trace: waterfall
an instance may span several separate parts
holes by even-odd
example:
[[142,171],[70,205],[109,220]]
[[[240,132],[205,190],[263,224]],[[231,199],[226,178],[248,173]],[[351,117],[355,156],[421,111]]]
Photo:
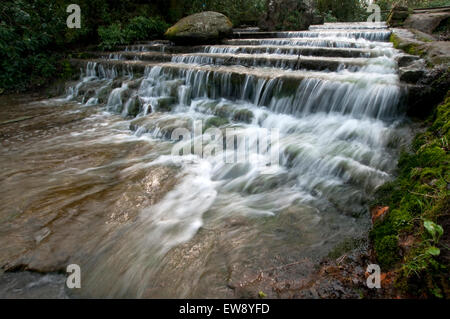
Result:
[[[398,53],[387,40],[391,32],[385,24],[337,23],[311,27],[309,31],[271,33],[269,38],[251,38],[254,33],[239,32],[239,38],[226,40],[224,44],[194,47],[190,52],[178,53],[180,49],[165,43],[151,43],[123,48],[127,56],[152,51],[152,60],[124,60],[122,52],[115,53],[102,60],[87,63],[80,82],[69,90],[68,97],[92,105],[98,102],[102,109],[122,116],[137,137],[147,136],[156,146],[150,162],[133,166],[136,170],[160,165],[179,169],[179,183],[158,204],[143,209],[135,227],[131,226],[123,232],[119,252],[123,255],[120,260],[111,254],[96,263],[94,279],[102,278],[101,270],[107,269],[117,276],[117,281],[98,293],[109,296],[145,296],[140,280],[157,280],[171,273],[163,265],[165,258],[176,258],[176,248],[185,243],[200,242],[205,234],[198,231],[204,225],[216,231],[234,215],[249,219],[249,235],[228,234],[232,240],[241,241],[244,248],[256,245],[253,231],[268,240],[266,257],[284,252],[284,247],[290,247],[303,256],[324,257],[340,240],[361,236],[368,228],[367,203],[376,188],[392,178],[401,144],[405,137],[402,121],[404,112],[402,103],[405,90],[400,83],[394,58]],[[192,132],[192,140],[183,140],[189,150],[199,143],[203,148],[226,145],[227,156],[238,159],[242,150],[247,150],[246,160],[229,163],[223,161],[223,154],[212,153],[205,157],[200,153],[169,155],[178,139],[173,136],[180,128]],[[229,148],[225,138],[216,140],[205,129],[217,126],[216,135],[224,134],[228,128],[236,134]],[[279,228],[295,226],[300,228],[301,241],[291,240],[296,237]],[[276,222],[287,214],[292,214],[293,222],[281,227]],[[270,149],[279,150],[276,164],[269,165]],[[269,131],[277,131],[278,140],[274,141],[260,137]],[[175,296],[196,296],[195,292],[175,290]],[[117,243],[107,243],[105,250],[115,251]],[[196,135],[194,123],[204,123]],[[171,55],[171,61],[163,60],[162,52]],[[87,97],[89,85],[97,89]],[[124,260],[134,261],[125,268]],[[181,287],[188,278],[179,279]],[[99,102],[107,90],[107,98]],[[88,279],[88,288],[95,284]]]

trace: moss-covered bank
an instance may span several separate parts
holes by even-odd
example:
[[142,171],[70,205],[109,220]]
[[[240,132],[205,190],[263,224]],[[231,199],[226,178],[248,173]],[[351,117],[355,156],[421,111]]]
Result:
[[450,129],[450,91],[448,91],[445,101],[435,108],[434,112],[425,122],[429,127],[425,132],[417,135],[412,144],[411,150],[403,152],[398,163],[398,176],[396,180],[386,184],[379,189],[373,207],[380,206],[389,206],[389,212],[383,220],[376,221],[370,235],[377,260],[381,266],[383,271],[394,271],[397,278],[395,282],[396,288],[405,295],[417,297],[450,297],[450,275],[449,271],[450,251],[450,158],[449,151]]

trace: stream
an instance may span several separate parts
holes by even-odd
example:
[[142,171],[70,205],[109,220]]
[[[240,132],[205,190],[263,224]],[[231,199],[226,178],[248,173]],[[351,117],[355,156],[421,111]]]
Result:
[[[66,96],[55,98],[14,97],[1,99],[0,198],[0,267],[0,298],[220,298],[257,297],[258,291],[263,291],[270,297],[292,297],[315,270],[315,266],[344,242],[364,241],[371,225],[368,204],[376,188],[393,178],[400,149],[410,141],[411,131],[405,120],[403,101],[406,92],[399,80],[395,58],[398,53],[389,41],[390,30],[382,23],[335,23],[309,27],[310,31],[280,32],[269,38],[243,32],[219,45],[193,47],[187,52],[178,52],[166,42],[152,42],[126,47],[122,51],[77,61],[81,74],[79,81],[68,82]],[[65,288],[66,268],[71,263],[81,267],[81,289]],[[215,148],[216,152],[173,153],[176,146],[191,150],[196,142],[203,151]],[[180,140],[179,132],[191,132],[194,138]],[[225,161],[223,153],[217,151],[224,146],[231,160]],[[234,134],[229,145],[227,131]],[[28,118],[7,123],[23,116]]]

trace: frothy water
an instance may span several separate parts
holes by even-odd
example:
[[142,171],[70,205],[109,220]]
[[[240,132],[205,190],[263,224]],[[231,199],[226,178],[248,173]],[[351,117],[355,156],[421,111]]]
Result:
[[[122,69],[99,62],[88,63],[80,81],[69,90],[67,101],[76,100],[82,103],[83,112],[92,112],[77,132],[61,135],[41,147],[47,151],[83,147],[93,154],[92,166],[75,160],[53,172],[55,180],[42,189],[50,190],[66,179],[69,185],[79,184],[78,189],[67,192],[84,200],[82,204],[71,204],[72,209],[84,212],[77,228],[94,219],[92,228],[76,247],[85,249],[66,258],[72,262],[79,263],[83,270],[83,287],[76,295],[92,297],[233,297],[241,295],[230,287],[265,269],[305,259],[296,276],[307,276],[312,270],[312,266],[344,240],[365,238],[369,225],[367,203],[376,188],[392,178],[401,145],[407,141],[409,132],[403,123],[402,99],[404,92],[399,82],[394,57],[397,53],[387,41],[390,33],[384,24],[327,24],[302,32],[283,32],[273,39],[234,39],[223,45],[200,47],[196,53],[174,55],[170,63],[149,64],[141,76],[124,62]],[[238,157],[241,150],[250,150],[244,161],[227,164],[219,153],[205,157],[200,154],[171,155],[175,144],[173,132],[180,128],[191,130],[198,120],[206,127],[218,126],[221,132],[232,128],[240,138],[231,150],[231,157]],[[247,146],[262,143],[258,138],[266,130],[277,130],[279,137],[278,141],[266,143],[279,151],[278,165],[267,166],[271,152],[262,152]],[[205,147],[214,143],[204,130],[196,138]],[[96,214],[113,216],[110,221],[124,220],[114,225],[93,218]],[[146,50],[143,46],[126,47],[126,53]],[[118,52],[106,58],[120,61],[121,56]],[[98,189],[88,187],[95,179]],[[65,241],[77,241],[76,234]]]

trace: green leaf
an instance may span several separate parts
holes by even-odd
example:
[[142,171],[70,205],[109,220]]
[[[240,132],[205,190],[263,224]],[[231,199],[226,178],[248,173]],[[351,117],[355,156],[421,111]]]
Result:
[[435,297],[436,296],[438,298],[443,298],[442,292],[440,288],[436,287],[437,288],[431,289],[431,291]]
[[268,296],[262,291],[259,291],[258,295],[259,297],[260,298],[264,298]]
[[442,236],[443,234],[443,230],[442,226],[438,225],[435,223],[429,220],[425,220],[424,223],[424,227],[433,238],[438,238]]
[[436,247],[432,246],[434,247],[429,247],[426,252],[428,254],[434,256],[439,256],[440,254],[440,249]]
[[440,225],[436,225],[437,227],[437,232],[440,238],[443,234],[444,232],[444,231],[442,226]]

